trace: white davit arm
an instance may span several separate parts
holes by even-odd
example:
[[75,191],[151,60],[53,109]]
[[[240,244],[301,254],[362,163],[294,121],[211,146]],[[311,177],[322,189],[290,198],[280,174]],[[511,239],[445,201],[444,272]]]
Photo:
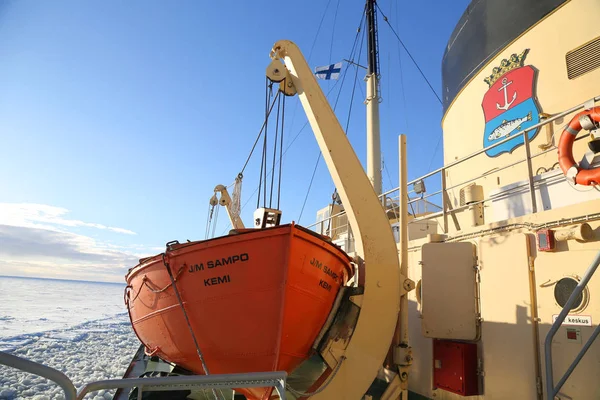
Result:
[[[356,253],[365,263],[365,282],[360,314],[351,340],[344,353],[338,357],[338,361],[345,357],[337,373],[322,392],[315,395],[310,399],[360,399],[371,385],[382,365],[392,342],[400,308],[400,296],[406,292],[402,284],[407,277],[401,276],[397,249],[391,227],[382,206],[349,141],[305,59],[296,45],[290,41],[283,40],[276,43],[271,53],[272,62],[267,69],[267,78],[280,83],[280,90],[289,95],[298,94],[332,178],[344,205],[355,240]],[[406,195],[401,186],[401,196]]]
[[[231,205],[232,204],[232,200],[228,192],[226,187],[223,185],[217,185],[214,190],[215,194],[213,196],[210,200],[210,204],[214,206],[218,204],[225,207],[229,218],[232,225],[233,229],[244,229],[245,227],[243,223],[239,214],[239,210],[234,210]],[[217,192],[220,196],[220,198],[217,198]]]

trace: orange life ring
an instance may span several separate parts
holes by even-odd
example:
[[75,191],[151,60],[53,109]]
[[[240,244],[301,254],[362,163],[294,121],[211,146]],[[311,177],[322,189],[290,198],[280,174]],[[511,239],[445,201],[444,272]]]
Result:
[[600,125],[600,107],[595,107],[591,109],[583,111],[575,115],[561,135],[558,146],[558,159],[560,167],[567,179],[571,179],[575,183],[581,185],[586,185],[591,186],[600,184],[600,167],[592,169],[583,169],[578,166],[573,157],[573,144],[577,135],[582,128],[582,122],[586,125],[592,124],[596,126]]

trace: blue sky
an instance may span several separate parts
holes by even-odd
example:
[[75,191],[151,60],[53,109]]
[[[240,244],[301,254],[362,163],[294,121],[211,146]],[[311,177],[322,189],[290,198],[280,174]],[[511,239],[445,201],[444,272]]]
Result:
[[[296,41],[313,67],[340,61],[349,55],[364,4],[363,0],[287,2],[245,1],[213,2],[187,1],[52,1],[2,1],[0,5],[0,248],[0,275],[21,275],[111,281],[122,281],[126,269],[135,265],[136,258],[160,252],[167,240],[204,239],[208,202],[215,184],[230,184],[241,169],[264,118],[264,73],[270,48],[279,38]],[[432,155],[440,133],[441,107],[406,55],[401,52],[402,74],[399,65],[399,47],[387,24],[379,17],[382,84],[381,125],[383,155],[388,170],[383,172],[383,189],[397,186],[397,134],[408,133],[409,180],[441,165],[442,148]],[[378,2],[439,93],[441,86],[441,60],[448,37],[469,1],[402,2],[382,0]],[[310,129],[305,128],[290,148],[283,162],[282,206],[284,222],[297,221],[319,150]],[[348,135],[360,159],[365,162],[364,73],[360,70]],[[313,223],[316,211],[329,203],[333,186],[325,165],[321,162],[300,223]],[[285,148],[307,120],[296,99],[288,99]],[[245,203],[258,184],[259,158],[254,156],[246,169],[241,202]],[[336,112],[345,126],[355,70],[350,67]],[[256,199],[250,199],[241,216],[249,222]],[[220,214],[217,234],[227,232],[225,213]],[[327,91],[335,84],[323,81],[322,88]],[[330,97],[332,103],[338,91],[335,87]],[[365,62],[366,42],[361,61]]]

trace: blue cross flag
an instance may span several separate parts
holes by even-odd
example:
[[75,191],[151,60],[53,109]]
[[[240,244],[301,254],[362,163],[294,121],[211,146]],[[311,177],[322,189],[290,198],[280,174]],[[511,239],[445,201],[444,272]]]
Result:
[[315,69],[315,74],[317,78],[322,79],[328,80],[333,79],[338,79],[341,71],[342,62],[338,62],[340,63],[332,64],[327,66],[317,67]]

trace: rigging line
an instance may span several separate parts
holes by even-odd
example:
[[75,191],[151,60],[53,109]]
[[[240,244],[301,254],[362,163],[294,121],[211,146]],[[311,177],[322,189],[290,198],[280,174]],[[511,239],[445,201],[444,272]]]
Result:
[[385,21],[388,25],[404,49],[411,59],[423,78],[426,82],[431,90],[438,100],[441,105],[443,104],[442,100],[433,87],[419,66],[416,61],[403,42],[400,38],[396,31],[390,23],[387,17],[380,8],[376,2],[375,4],[377,8],[382,15]]
[[[244,171],[249,162],[252,155],[265,127],[267,123],[267,119],[266,118],[253,145],[249,155],[242,169],[241,170],[240,174],[243,174]],[[277,99],[276,97],[271,104],[271,105],[268,112],[267,117],[269,116],[275,104],[275,102]],[[276,96],[277,97],[279,96],[280,92],[278,92]]]
[[308,59],[309,61],[311,57],[318,38],[319,38],[319,33],[325,18],[328,9],[331,2],[331,0],[328,0],[327,4],[324,11],[317,30],[312,44],[311,49],[309,53],[309,57]]
[[215,236],[216,227],[217,227],[219,211],[219,207],[217,207],[216,210],[215,215],[212,232],[212,236],[210,237],[214,238]]
[[[268,122],[265,129],[264,142],[264,150],[263,155],[265,167],[264,170],[264,177],[263,190],[264,194],[263,199],[263,206],[266,207],[267,201],[266,203],[267,198],[266,193],[267,195],[267,187],[268,173],[267,175],[268,167],[268,162],[267,158],[268,152]],[[265,103],[265,106],[267,105],[269,100],[273,95],[273,83],[269,81],[268,88],[268,92],[267,99]],[[265,107],[265,113],[267,111]],[[276,92],[279,93],[279,91]]]
[[430,170],[436,155],[442,139],[443,136],[440,132],[440,134],[433,153],[432,152],[432,157],[428,167],[427,170]]
[[320,161],[322,157],[322,153],[320,151],[311,177],[311,178],[307,192],[301,210],[298,220],[298,224],[300,224],[300,222],[306,203],[309,196],[310,191],[316,172]]
[[[357,31],[349,59],[352,61],[358,40],[358,36],[362,30],[365,18],[365,14],[366,4],[361,15],[361,19]],[[307,120],[295,136],[294,136],[292,140],[285,149],[284,154],[285,155],[289,149],[293,144],[309,123]],[[334,86],[329,89],[326,95],[327,98],[333,91],[337,85],[341,81],[337,80]],[[293,127],[293,120],[291,125]]]
[[[351,57],[348,59],[352,60],[355,52],[359,36],[363,29],[362,29],[365,22],[365,16],[366,4],[362,11],[361,17],[353,45],[350,55]],[[300,135],[308,125],[309,121],[307,120],[290,142],[282,153],[282,157],[285,156],[291,147]],[[243,204],[240,210],[240,213],[246,206],[255,193],[261,189],[259,181],[259,186],[255,188],[255,189],[249,197],[247,201]],[[325,96],[328,97],[333,91],[337,86],[340,81],[339,79],[327,92]],[[222,231],[225,232],[229,228],[230,224]],[[257,137],[254,147],[258,141],[261,136]],[[348,69],[345,69],[343,76],[344,78]],[[274,100],[270,108],[272,109],[274,102]],[[282,141],[279,145],[283,146]],[[280,92],[278,91],[277,95],[279,96]],[[293,125],[293,120],[294,114],[292,120],[292,127]],[[259,203],[257,201],[257,209]],[[285,96],[284,98],[284,105],[285,103]],[[296,103],[296,110],[298,103]],[[344,80],[342,77],[342,83]],[[247,165],[248,161],[247,161],[245,167]],[[281,167],[281,161],[280,163],[280,169]],[[363,38],[364,41],[364,35]],[[310,54],[309,57],[310,60]]]
[[[285,110],[285,104],[286,96],[284,96],[283,99],[282,113],[281,134],[280,142],[279,173],[278,185],[277,202],[277,209],[279,209],[280,205],[281,186],[282,170],[283,145],[284,135]],[[284,82],[285,85],[285,79]]]
[[208,235],[210,230],[210,223],[212,219],[212,215],[214,210],[214,205],[213,207],[210,203],[208,206],[207,221],[205,233],[205,239],[208,239]]
[[[347,119],[345,133],[346,131],[346,136],[349,128],[349,126],[352,109],[355,92],[357,81],[358,73],[358,69],[359,69],[356,65],[355,67],[355,75],[353,88],[350,102],[348,115]],[[360,58],[364,41],[364,39],[365,35],[363,35],[360,46],[359,50],[358,63],[360,63]]]
[[[263,139],[263,145],[261,159],[261,164],[259,176],[259,182],[257,200],[257,205],[256,209],[260,207],[260,201],[262,185],[263,172],[264,164],[264,154],[266,145]],[[265,95],[265,102],[269,101],[268,100],[268,78],[266,78]],[[265,116],[265,136],[264,138],[266,139],[268,123],[268,120]]]
[[[350,101],[348,115],[345,128],[346,136],[348,131],[351,115],[355,92],[357,81],[359,67],[355,65],[355,74],[353,87]],[[337,188],[334,188],[334,192],[332,196],[333,201],[332,201],[330,213],[330,217],[328,220],[328,224],[327,231],[329,231],[331,222],[331,215],[333,210],[333,206],[336,198]],[[365,35],[363,35],[358,53],[358,58],[357,63],[360,64],[360,57],[362,53],[362,47],[364,43],[364,39]],[[310,192],[310,185],[309,190]],[[308,192],[307,195],[308,198]],[[312,179],[311,182],[312,184]]]
[[[300,129],[291,142],[286,148],[283,152],[284,157],[288,151],[295,141],[308,125],[310,121],[306,121],[304,125]],[[241,207],[241,211],[245,208],[252,199],[254,195],[260,190],[261,186],[259,180],[259,184],[250,195],[246,201]],[[340,81],[337,81],[331,89],[327,92],[326,96],[329,96],[337,86]],[[230,222],[229,225],[224,229],[223,233],[231,226]],[[258,209],[258,202],[257,207]],[[285,95],[284,98],[285,100]]]
[[333,23],[331,41],[330,46],[329,59],[330,64],[331,62],[332,56],[333,44],[335,32],[337,18],[339,6],[340,4],[340,0],[338,0],[337,3],[334,15],[334,19]]
[[[320,151],[313,172],[301,210],[298,220],[299,224],[309,195],[319,163],[322,157],[322,153]],[[342,81],[334,104],[333,111],[335,112],[339,101],[345,79],[347,74],[348,68],[346,68],[342,77]],[[358,67],[356,67],[354,86],[350,103],[349,115],[348,116],[345,133],[347,134],[347,129],[349,125],[350,118],[354,96],[354,89],[356,85],[358,71]],[[359,56],[358,61],[360,64],[360,57],[364,40],[365,35],[363,35],[361,41],[360,47],[358,52]],[[348,58],[352,60],[352,57]],[[351,51],[351,56],[353,55]]]
[[275,137],[273,149],[273,155],[271,175],[270,197],[269,204],[269,208],[272,208],[273,188],[274,184],[275,170],[277,150],[278,139],[279,127],[279,119],[281,107],[281,97],[278,101],[278,106],[277,110],[276,119]]
[[[400,47],[397,42],[398,55],[400,74],[401,94],[404,113],[404,117],[406,133],[408,133],[409,129],[408,124],[408,116],[405,89],[403,72]],[[398,29],[398,23],[399,19],[398,15],[398,11],[399,7],[396,3],[396,26]]]
[[[340,0],[338,0],[337,3],[334,15],[331,38],[330,42],[329,57],[329,64],[332,64],[333,40],[334,42],[335,30],[336,26],[337,18],[340,2]],[[328,87],[331,86],[329,81]]]
[[[319,33],[321,29],[328,9],[331,2],[331,0],[328,0],[328,1],[322,15],[319,25],[315,34],[311,48],[308,55],[307,62],[310,63],[313,51],[318,38],[319,38]],[[291,125],[289,126],[293,127],[298,106],[298,103],[296,103],[294,109],[293,116],[292,114]]]
[[[398,51],[398,57],[400,73],[401,94],[404,113],[405,127],[407,134],[409,130],[408,121],[408,115],[405,89],[404,80],[404,75],[402,65],[401,53],[399,44],[397,45]],[[442,133],[440,132],[438,139],[427,170],[430,170],[438,150],[442,137]],[[398,5],[396,5],[396,18],[395,22],[396,24],[396,28],[398,28],[398,23],[399,19],[398,12]],[[402,43],[400,39],[398,43]],[[412,209],[412,203],[410,203],[411,207]],[[413,212],[414,215],[414,209]]]

